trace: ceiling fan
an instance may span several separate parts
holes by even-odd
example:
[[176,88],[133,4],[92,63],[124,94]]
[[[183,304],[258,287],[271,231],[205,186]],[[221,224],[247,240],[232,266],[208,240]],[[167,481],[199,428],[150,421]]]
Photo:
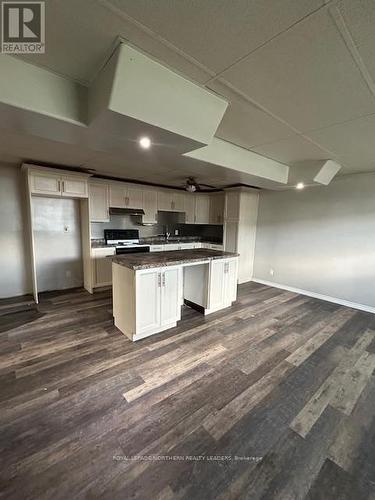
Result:
[[202,191],[202,188],[215,189],[217,189],[213,186],[201,183],[198,183],[195,177],[189,176],[183,185],[186,191],[191,192]]

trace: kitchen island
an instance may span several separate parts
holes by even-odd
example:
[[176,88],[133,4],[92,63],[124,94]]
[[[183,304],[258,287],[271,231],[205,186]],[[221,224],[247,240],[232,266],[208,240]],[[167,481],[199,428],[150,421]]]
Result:
[[181,307],[184,303],[199,310],[205,315],[230,306],[236,300],[237,290],[238,254],[234,253],[207,249],[193,249],[163,252],[128,254],[114,257],[112,261],[113,295],[113,314],[116,327],[133,341],[141,339],[175,326],[181,318]]

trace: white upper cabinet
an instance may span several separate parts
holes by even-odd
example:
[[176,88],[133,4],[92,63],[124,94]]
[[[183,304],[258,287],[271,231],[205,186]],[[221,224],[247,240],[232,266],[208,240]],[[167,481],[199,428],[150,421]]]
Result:
[[62,176],[61,181],[62,195],[63,197],[88,198],[88,184],[87,179],[83,179],[78,177],[72,176]]
[[61,180],[59,175],[54,175],[49,173],[37,172],[30,172],[30,189],[32,194],[53,195],[60,196],[61,192]]
[[224,205],[225,201],[224,194],[220,193],[210,195],[210,224],[223,224],[224,218]]
[[185,194],[184,197],[185,197],[184,202],[184,210],[186,215],[185,218],[185,223],[188,224],[194,224],[195,222],[195,195],[193,194]]
[[228,220],[232,220],[237,221],[239,220],[240,212],[240,197],[238,192],[236,191],[230,192],[230,191],[226,193],[225,206],[225,219]]
[[157,214],[158,206],[157,191],[150,189],[148,190],[143,190],[142,197],[143,195],[142,206],[145,213],[142,218],[143,223],[157,223]]
[[136,187],[130,186],[126,189],[125,203],[125,207],[128,208],[135,208],[139,209],[142,208],[143,199],[142,190],[142,189]]
[[163,211],[171,211],[172,209],[172,196],[171,191],[167,190],[158,192],[158,210]]
[[185,193],[171,190],[164,190],[158,192],[158,210],[163,211],[168,211],[183,212],[184,210]]
[[89,183],[89,202],[90,222],[107,222],[110,220],[109,213],[109,204],[108,189],[108,185],[104,183]]
[[110,193],[110,207],[115,208],[142,208],[143,199],[142,198],[142,189],[121,183],[111,183],[109,187]]
[[195,217],[195,223],[200,224],[210,224],[210,199],[209,195],[201,194],[196,194]]
[[172,210],[174,211],[183,212],[184,210],[184,204],[185,196],[184,192],[172,191]]
[[29,170],[30,191],[32,195],[40,195],[58,197],[62,196],[72,198],[88,198],[88,188],[87,177],[83,177],[79,175],[68,175],[62,174],[57,171],[52,173],[50,170],[43,171],[35,170]]
[[109,206],[113,208],[124,208],[126,207],[125,203],[126,195],[125,185],[123,184],[110,184],[109,188],[110,198]]

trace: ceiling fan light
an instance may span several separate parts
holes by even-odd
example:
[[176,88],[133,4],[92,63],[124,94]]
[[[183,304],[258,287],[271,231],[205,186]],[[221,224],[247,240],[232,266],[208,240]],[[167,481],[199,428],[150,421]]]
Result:
[[193,184],[187,184],[186,187],[186,191],[190,192],[192,193],[196,191],[196,186]]

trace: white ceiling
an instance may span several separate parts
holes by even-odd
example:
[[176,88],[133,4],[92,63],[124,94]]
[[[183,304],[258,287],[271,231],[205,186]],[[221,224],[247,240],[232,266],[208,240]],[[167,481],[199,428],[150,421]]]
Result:
[[[375,170],[375,149],[372,144],[375,134],[375,0],[219,0],[48,0],[47,4],[46,25],[46,55],[21,56],[24,60],[42,66],[87,85],[91,82],[113,49],[119,35],[176,71],[226,97],[231,103],[216,134],[220,138],[291,166],[331,158],[344,165],[340,174]],[[182,169],[196,169],[206,182],[208,176],[223,184],[228,176],[224,169],[213,170],[201,162],[181,159],[176,166],[160,164],[151,171],[146,165],[143,174],[166,182],[175,182]],[[118,170],[124,163],[121,157],[108,153],[95,153],[78,149],[65,154],[72,163],[82,163],[95,168]],[[1,140],[0,148],[10,155],[17,154]],[[125,162],[123,176],[135,175]],[[22,150],[30,148],[36,157],[40,154],[27,143]],[[143,175],[141,166],[137,177]]]

